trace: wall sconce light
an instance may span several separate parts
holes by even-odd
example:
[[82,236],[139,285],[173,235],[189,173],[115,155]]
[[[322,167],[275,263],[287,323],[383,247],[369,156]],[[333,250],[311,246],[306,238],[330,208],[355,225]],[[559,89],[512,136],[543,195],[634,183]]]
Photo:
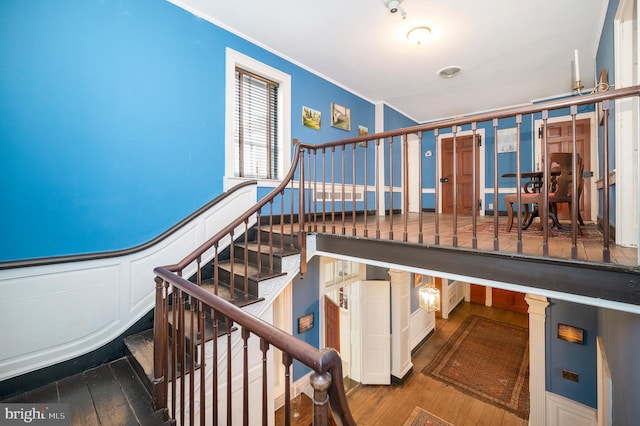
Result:
[[580,75],[579,62],[579,58],[578,49],[574,49],[574,67],[575,81],[575,85],[574,89],[578,94],[582,94],[582,90],[584,86],[581,83]]
[[413,43],[419,45],[427,42],[431,35],[431,29],[425,26],[416,27],[411,29],[407,34],[407,39]]
[[440,310],[440,291],[436,288],[429,284],[426,284],[418,289],[419,307],[428,312],[434,312]]

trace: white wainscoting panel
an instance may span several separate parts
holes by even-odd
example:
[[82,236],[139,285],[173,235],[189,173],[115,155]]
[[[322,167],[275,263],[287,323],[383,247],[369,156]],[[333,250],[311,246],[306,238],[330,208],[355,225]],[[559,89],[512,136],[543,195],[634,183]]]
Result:
[[410,350],[415,349],[429,333],[435,329],[435,313],[433,312],[428,313],[423,309],[417,309],[416,311],[410,314],[409,337]]
[[546,426],[595,426],[597,423],[597,413],[595,409],[575,401],[547,391],[547,417]]
[[100,347],[119,336],[154,307],[155,286],[153,268],[176,263],[228,224],[230,215],[235,218],[255,204],[257,197],[256,186],[245,186],[232,193],[214,206],[200,214],[164,240],[142,251],[118,257],[4,270],[0,271],[0,318],[4,323],[3,341],[0,347],[0,381],[80,356]]

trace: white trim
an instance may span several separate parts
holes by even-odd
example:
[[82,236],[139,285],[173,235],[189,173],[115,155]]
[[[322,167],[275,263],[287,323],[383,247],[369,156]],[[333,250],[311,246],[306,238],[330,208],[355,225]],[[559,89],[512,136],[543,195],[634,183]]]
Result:
[[[615,217],[616,231],[616,243],[624,246],[637,247],[639,241],[638,210],[640,209],[638,195],[638,189],[640,185],[638,181],[638,128],[639,124],[638,113],[640,109],[637,96],[633,98],[615,99],[615,117],[614,122],[615,146],[616,198],[616,213]],[[636,26],[638,22],[638,17],[633,15],[635,1],[629,0],[621,0],[614,21],[614,56],[615,84],[618,88],[631,86],[639,82],[637,62],[639,56],[637,43],[638,33]],[[632,50],[636,44],[636,51]],[[634,206],[631,210],[628,206]]]
[[[576,114],[576,121],[586,119],[590,119],[590,145],[589,149],[590,155],[590,171],[593,171],[593,176],[590,180],[590,204],[591,208],[590,215],[591,219],[595,222],[598,214],[598,197],[597,182],[599,178],[599,169],[597,165],[599,164],[597,144],[598,138],[598,125],[596,112],[589,112]],[[535,136],[534,149],[534,162],[536,170],[540,170],[542,162],[542,139],[538,138],[538,129],[542,126],[543,120],[539,119],[534,121],[534,127],[531,132]],[[547,119],[547,124],[572,121],[570,115],[564,115]]]
[[226,190],[241,182],[252,179],[234,177],[234,150],[235,92],[235,69],[238,67],[269,79],[279,84],[278,94],[279,98],[278,107],[279,122],[278,144],[281,148],[280,153],[280,176],[274,182],[278,183],[278,179],[282,178],[291,165],[291,83],[291,76],[232,49],[226,47],[226,74],[225,119],[225,173],[223,185]]
[[598,426],[610,426],[613,424],[612,405],[612,380],[602,336],[597,336],[596,340],[597,350],[597,422]]
[[530,362],[529,385],[530,403],[529,426],[545,426],[546,412],[546,362],[545,335],[546,309],[549,304],[546,297],[538,296],[534,294],[526,294],[525,299],[529,306],[528,310],[529,318],[529,354]]
[[435,330],[435,312],[427,312],[423,309],[418,309],[410,314],[409,323],[409,334],[410,350],[414,350],[431,332]]
[[[273,325],[279,328],[287,333],[292,334],[293,315],[292,310],[292,305],[293,282],[290,282],[273,301]],[[284,366],[282,363],[281,351],[274,346],[273,349],[274,354],[273,358],[274,404],[276,410],[284,405],[284,394],[285,392],[284,383],[280,386],[280,381],[284,382]]]
[[[375,176],[377,177],[377,181],[380,188],[385,188],[385,169],[384,140],[376,148],[377,165],[375,163]],[[380,102],[375,104],[375,129],[376,133],[384,132],[384,108],[385,104]],[[380,196],[377,200],[377,206],[376,206],[379,216],[384,216],[386,208],[385,203],[385,196]],[[374,181],[374,187],[376,184]]]
[[567,425],[576,426],[595,426],[597,423],[596,410],[592,408],[575,401],[550,392],[546,392],[547,406],[547,413],[546,426],[563,426]]

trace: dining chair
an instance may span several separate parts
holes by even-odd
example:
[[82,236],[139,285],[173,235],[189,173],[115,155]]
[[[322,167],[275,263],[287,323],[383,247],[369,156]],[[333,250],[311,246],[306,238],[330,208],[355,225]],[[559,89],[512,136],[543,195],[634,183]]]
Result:
[[[571,211],[572,198],[572,153],[567,153],[560,152],[549,154],[550,168],[549,207],[549,217],[557,227],[564,228],[557,219],[558,208],[558,204],[567,203]],[[530,192],[526,186],[520,194],[520,204],[525,213],[525,217],[523,223],[527,222],[529,215],[529,206],[535,206],[534,209],[538,208],[538,215],[540,218],[544,217],[542,210],[544,206],[544,193],[541,189],[536,192]],[[514,204],[518,204],[518,194],[507,194],[504,198],[508,216],[507,223],[507,232],[511,231],[513,225],[514,211]],[[578,175],[580,178],[578,182],[578,200],[582,193],[583,185],[583,164],[579,153],[577,158],[578,168]],[[580,225],[585,225],[579,212],[578,219]],[[542,229],[542,221],[539,228]]]
[[[525,184],[524,190],[520,194],[520,204],[525,213],[522,224],[528,222],[529,215],[534,214],[529,211],[529,206],[537,205],[538,206],[542,206],[544,199],[544,193],[538,190],[530,191]],[[518,203],[518,194],[506,194],[503,199],[507,209],[508,220],[507,221],[507,232],[511,231],[513,223],[514,211],[513,205]],[[535,209],[533,206],[532,210]]]
[[[552,173],[549,197],[549,213],[555,224],[561,227],[558,218],[558,205],[566,202],[570,213],[572,210],[572,203],[575,198],[579,202],[583,189],[584,182],[583,177],[584,166],[580,154],[577,155],[577,191],[578,197],[573,197],[572,153],[552,153],[549,158],[551,163],[550,171],[559,171],[559,173]],[[578,224],[584,226],[584,222],[578,210]]]

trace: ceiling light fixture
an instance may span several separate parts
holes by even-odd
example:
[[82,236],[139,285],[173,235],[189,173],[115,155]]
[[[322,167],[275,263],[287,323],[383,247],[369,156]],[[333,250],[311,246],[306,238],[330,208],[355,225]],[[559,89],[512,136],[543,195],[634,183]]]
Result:
[[438,75],[442,78],[448,79],[453,78],[457,76],[461,73],[461,67],[457,66],[451,66],[443,68],[442,69],[438,71]]
[[431,28],[424,26],[420,26],[411,29],[407,34],[407,39],[413,43],[419,45],[426,43],[429,39],[431,35]]

